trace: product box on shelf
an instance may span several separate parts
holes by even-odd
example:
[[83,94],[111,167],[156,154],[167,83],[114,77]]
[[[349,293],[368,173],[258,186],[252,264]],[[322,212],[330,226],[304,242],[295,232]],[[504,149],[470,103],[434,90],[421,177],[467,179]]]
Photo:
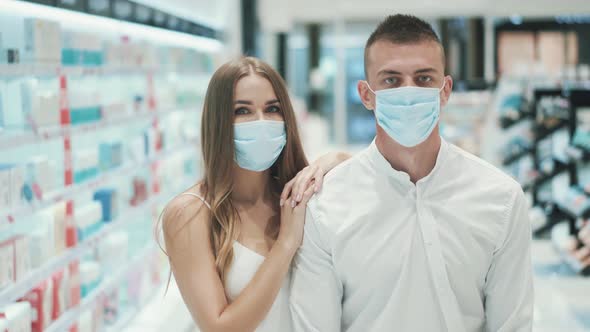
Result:
[[93,313],[91,310],[87,310],[81,314],[78,320],[78,324],[77,331],[80,332],[92,332],[96,331],[94,328]]
[[57,169],[55,160],[50,160],[44,156],[39,156],[30,160],[26,165],[27,169],[26,175],[27,181],[31,186],[34,194],[37,199],[42,200],[44,194],[52,192],[58,188],[56,179]]
[[84,206],[77,208],[75,212],[75,219],[77,227],[78,235],[78,239],[82,241],[98,231],[102,225],[102,207],[100,203],[96,201],[92,201]]
[[4,208],[14,208],[19,207],[24,203],[23,198],[30,202],[32,199],[32,193],[25,189],[25,176],[26,170],[24,165],[16,164],[0,164],[0,181],[4,184],[8,184],[8,187],[0,187],[0,198],[1,200],[0,205],[9,204]]
[[95,192],[93,198],[96,201],[100,202],[102,209],[102,220],[105,222],[110,222],[114,220],[118,214],[118,204],[117,202],[118,198],[117,191],[113,188],[103,188]]
[[66,246],[66,203],[62,201],[58,203],[54,206],[54,245],[55,253],[59,255],[65,250]]
[[12,202],[11,181],[11,167],[4,167],[0,166],[0,211],[3,211],[12,207]]
[[30,118],[30,124],[36,127],[56,126],[60,125],[59,85],[56,79],[41,80],[32,78],[23,81],[21,88],[22,104],[22,111],[25,116]]
[[14,239],[10,239],[0,243],[0,289],[8,286],[12,285],[15,280],[15,264],[14,243]]
[[66,302],[67,308],[73,307],[79,304],[81,299],[81,291],[80,268],[80,261],[76,261],[69,264],[67,272],[67,281],[68,287],[66,297]]
[[61,51],[62,47],[61,38],[61,29],[59,23],[37,18],[24,18],[25,38],[25,53],[23,57],[27,62],[38,63],[59,64],[61,60]]
[[53,286],[53,302],[52,319],[54,320],[58,318],[67,308],[66,304],[67,290],[68,290],[67,285],[66,275],[65,271],[58,271],[52,276]]
[[99,145],[99,152],[100,170],[103,171],[113,169],[122,165],[122,161],[123,157],[122,153],[123,151],[121,142],[104,142]]
[[74,183],[80,183],[92,178],[98,175],[99,167],[98,163],[99,161],[98,153],[97,149],[86,149],[82,151],[78,151],[73,154],[74,174]]
[[97,35],[70,31],[66,31],[63,35],[62,64],[65,66],[74,66],[93,67],[102,66],[104,62],[103,42]]
[[31,233],[30,252],[31,265],[35,268],[41,267],[55,255],[55,218],[54,207],[49,207],[39,212],[35,215],[36,225]]
[[31,269],[30,250],[30,239],[28,236],[24,236],[20,235],[22,236],[18,236],[14,239],[15,255],[15,280],[18,281],[22,280],[29,273]]
[[32,332],[42,332],[52,323],[53,301],[53,283],[52,278],[44,281],[29,292],[23,299],[31,304],[32,310]]
[[133,180],[133,195],[130,201],[130,205],[132,206],[136,206],[147,200],[148,195],[147,184],[145,180],[139,177],[135,177]]
[[111,271],[115,271],[117,267],[125,265],[128,257],[129,237],[127,233],[122,231],[111,234],[101,241],[98,247],[98,261],[100,262],[102,269],[106,272]]
[[2,332],[6,331],[11,332],[31,332],[31,327],[32,313],[31,306],[28,302],[24,301],[7,305],[6,307],[0,308],[0,318],[3,318],[4,322],[4,326],[2,326],[2,322],[0,322],[0,327],[5,328],[0,330]]
[[[23,17],[12,15],[8,13],[0,13],[0,33],[2,36],[2,43],[0,51],[2,54],[0,60],[7,60],[1,63],[9,63],[13,64],[21,61],[8,61],[11,60],[19,60],[14,58],[15,54],[19,59],[21,54],[25,54],[25,42],[26,38],[25,33],[25,21]],[[12,53],[12,59],[10,59],[10,53]]]
[[107,293],[104,299],[103,307],[104,311],[104,321],[106,325],[112,325],[116,323],[119,317],[120,312],[119,303],[119,291],[115,288]]
[[2,90],[2,96],[6,96],[1,100],[2,104],[2,119],[3,127],[7,130],[21,130],[29,127],[25,114],[23,111],[22,90],[22,80],[20,79],[4,81],[0,86]]
[[80,272],[81,290],[81,294],[82,298],[88,296],[100,283],[102,276],[102,270],[100,264],[95,261],[85,261],[80,263]]

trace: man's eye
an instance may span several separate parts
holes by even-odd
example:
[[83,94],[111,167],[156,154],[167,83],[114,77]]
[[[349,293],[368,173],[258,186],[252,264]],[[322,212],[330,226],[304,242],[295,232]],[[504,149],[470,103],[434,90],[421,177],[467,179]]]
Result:
[[423,83],[427,83],[432,81],[432,77],[428,76],[420,76],[419,78],[419,82]]

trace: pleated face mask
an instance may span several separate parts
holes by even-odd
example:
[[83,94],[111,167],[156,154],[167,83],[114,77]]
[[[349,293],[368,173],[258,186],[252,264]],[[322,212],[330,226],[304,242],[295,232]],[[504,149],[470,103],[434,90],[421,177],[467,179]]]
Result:
[[276,121],[260,120],[234,124],[235,160],[240,167],[247,170],[259,172],[269,169],[276,161],[279,157],[286,143],[286,133],[284,121]]
[[401,145],[407,147],[414,147],[425,141],[430,135],[438,123],[440,115],[440,93],[446,84],[439,88],[403,87],[374,91],[369,87],[376,97],[376,104],[375,115],[379,125],[389,136]]

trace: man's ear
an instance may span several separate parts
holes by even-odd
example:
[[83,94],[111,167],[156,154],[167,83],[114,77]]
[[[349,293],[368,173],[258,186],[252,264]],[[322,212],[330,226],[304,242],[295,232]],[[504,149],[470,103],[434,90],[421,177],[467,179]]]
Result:
[[445,84],[443,89],[441,92],[441,108],[444,108],[447,104],[449,99],[452,92],[453,85],[453,81],[452,76],[448,75],[446,76],[445,77]]
[[363,80],[359,80],[357,83],[357,87],[358,93],[363,104],[367,110],[374,110],[375,108],[375,96],[374,94],[369,88],[368,82]]

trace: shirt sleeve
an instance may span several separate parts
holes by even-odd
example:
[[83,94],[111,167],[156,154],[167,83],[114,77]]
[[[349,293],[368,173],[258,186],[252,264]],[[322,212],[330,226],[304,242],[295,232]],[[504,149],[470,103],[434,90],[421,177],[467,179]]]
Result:
[[532,331],[533,312],[534,307],[533,294],[533,284],[531,254],[531,229],[526,201],[522,190],[518,188],[512,198],[508,208],[508,218],[504,240],[494,254],[486,280],[485,293],[486,330],[496,332],[527,332]]
[[290,299],[290,305],[294,328],[296,332],[340,332],[341,322],[341,307],[343,291],[342,285],[337,276],[332,262],[331,249],[325,244],[329,242],[326,237],[322,237],[320,220],[313,217],[308,206],[306,217],[303,242],[294,260]]

